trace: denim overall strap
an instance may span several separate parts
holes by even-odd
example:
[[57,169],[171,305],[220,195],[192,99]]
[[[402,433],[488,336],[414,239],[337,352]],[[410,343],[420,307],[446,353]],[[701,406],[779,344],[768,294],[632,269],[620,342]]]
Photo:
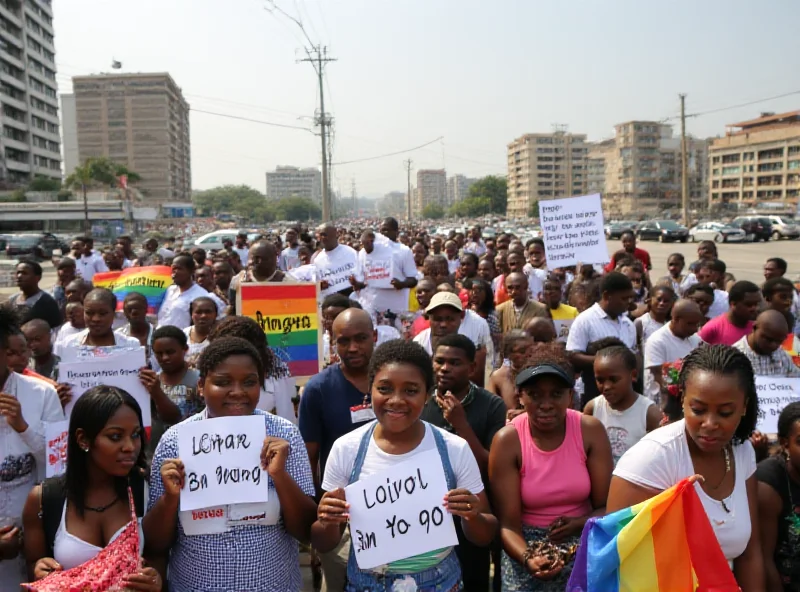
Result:
[[431,428],[434,438],[437,450],[438,450],[445,474],[447,486],[450,491],[457,487],[457,480],[450,461],[449,454],[444,438],[440,429],[437,427],[430,424],[426,424]]
[[370,441],[376,425],[377,425],[377,421],[373,421],[362,437],[348,483],[351,484],[355,482],[359,479]]

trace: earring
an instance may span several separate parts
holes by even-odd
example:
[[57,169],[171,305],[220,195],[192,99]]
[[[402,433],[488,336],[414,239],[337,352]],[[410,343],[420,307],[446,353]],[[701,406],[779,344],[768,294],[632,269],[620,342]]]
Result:
[[84,452],[88,452],[89,451],[89,447],[88,446],[86,447],[82,447],[82,449]]

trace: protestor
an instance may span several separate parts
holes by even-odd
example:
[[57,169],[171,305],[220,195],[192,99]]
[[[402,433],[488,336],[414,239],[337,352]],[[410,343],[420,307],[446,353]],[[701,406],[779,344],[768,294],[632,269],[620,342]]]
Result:
[[718,259],[701,262],[695,274],[698,283],[711,285],[714,290],[714,301],[711,306],[708,313],[709,319],[713,319],[726,313],[729,308],[729,294],[726,290],[726,266],[724,262]]
[[237,233],[235,240],[235,244],[232,248],[233,252],[237,253],[244,268],[248,268],[249,254],[250,248],[247,244],[248,237],[246,232],[241,231]]
[[562,342],[566,343],[571,325],[579,313],[576,308],[562,302],[563,288],[563,283],[557,274],[550,274],[545,281],[542,296],[542,301],[547,307],[549,316],[553,321],[558,340]]
[[469,236],[470,240],[465,243],[463,250],[464,253],[471,253],[479,257],[480,257],[486,253],[486,246],[481,235],[482,231],[481,226],[477,225],[469,230]]
[[123,304],[123,313],[128,323],[114,331],[121,335],[137,339],[140,345],[146,347],[146,360],[153,362],[152,355],[152,343],[154,328],[147,318],[147,312],[148,306],[146,297],[142,294],[137,292],[129,292],[125,297]]
[[668,275],[661,278],[657,281],[655,285],[666,285],[670,286],[678,297],[682,297],[690,286],[689,282],[687,282],[687,275],[683,274],[686,265],[684,256],[680,253],[673,253],[668,257],[667,262]]
[[[483,546],[490,544],[496,532],[497,523],[490,510],[478,466],[467,442],[461,438],[420,420],[428,393],[435,383],[430,356],[416,343],[397,340],[381,345],[370,360],[369,377],[372,406],[378,421],[361,427],[338,439],[334,444],[327,462],[322,488],[325,492],[319,504],[317,521],[312,528],[312,541],[315,547],[323,551],[333,549],[339,542],[348,517],[344,488],[362,478],[382,472],[423,452],[437,450],[441,458],[448,487],[445,503],[448,513],[461,518],[465,536],[476,545]],[[346,592],[354,592],[368,589],[377,592],[391,592],[398,589],[401,580],[413,580],[418,590],[459,591],[462,573],[452,546],[393,562],[380,570],[360,570],[352,550],[347,565]]]
[[300,245],[298,239],[299,232],[297,228],[293,227],[289,227],[286,231],[285,236],[285,242],[286,246],[281,252],[279,259],[279,267],[283,272],[288,272],[297,268],[303,265],[299,255],[299,251]]
[[[205,410],[187,419],[185,423],[201,421],[209,418],[254,415],[263,417],[267,435],[261,447],[261,463],[269,490],[268,500],[259,506],[265,517],[242,525],[223,524],[221,530],[214,530],[188,535],[184,526],[192,521],[192,512],[179,511],[181,491],[186,485],[186,473],[178,452],[178,426],[171,427],[162,438],[155,453],[151,472],[148,511],[143,521],[147,555],[168,561],[167,584],[172,592],[193,592],[197,590],[222,590],[240,592],[276,590],[300,590],[299,543],[308,541],[310,527],[315,517],[314,489],[306,451],[299,432],[291,422],[256,408],[265,376],[260,354],[251,344],[241,338],[223,337],[213,341],[202,353],[198,365],[200,376],[198,387],[206,406]],[[228,516],[231,508],[226,505],[224,512]]]
[[[784,278],[788,268],[787,262],[783,259],[778,257],[767,259],[763,269],[765,280],[767,280],[762,290],[766,290],[766,286],[769,281],[774,278]],[[792,299],[792,305],[790,310],[796,322],[792,329],[795,334],[800,335],[800,305],[800,293],[794,288]],[[763,298],[767,299],[766,293]]]
[[212,270],[215,287],[213,291],[222,301],[229,305],[231,302],[230,295],[230,288],[234,273],[233,269],[229,263],[225,260],[215,260],[212,266]]
[[458,270],[460,266],[460,259],[458,253],[459,249],[457,243],[452,240],[447,240],[444,245],[445,254],[448,266],[448,270],[449,274],[455,274]]
[[80,277],[67,284],[65,291],[65,295],[68,303],[77,303],[82,304],[86,296],[92,289],[92,284],[81,279]]
[[547,306],[531,299],[528,289],[528,278],[524,273],[512,272],[506,277],[505,284],[510,300],[497,307],[497,318],[502,332],[505,333],[513,329],[522,329],[529,320],[536,317],[549,317]]
[[320,284],[320,296],[324,297],[335,292],[339,292],[347,296],[354,290],[351,285],[345,285],[340,282],[354,275],[359,282],[363,277],[362,272],[359,268],[357,253],[354,249],[339,242],[335,226],[330,223],[319,225],[317,231],[317,237],[323,248],[312,260],[316,270],[316,276]]
[[714,289],[707,284],[701,284],[697,283],[692,285],[685,292],[685,298],[693,301],[699,306],[703,316],[700,327],[704,326],[708,320],[708,314],[714,299]]
[[[636,246],[636,238],[634,232],[630,230],[626,230],[621,235],[622,252],[640,261],[645,271],[649,273],[652,269],[651,257],[647,251]],[[607,273],[614,271],[617,263],[613,260],[604,268]]]
[[35,319],[41,319],[48,323],[51,329],[55,329],[61,325],[62,321],[61,311],[57,302],[50,294],[40,289],[39,284],[42,277],[42,267],[34,261],[22,261],[16,265],[15,272],[16,283],[21,291],[10,296],[7,302],[7,306],[12,306],[20,309],[23,323]]
[[431,278],[425,277],[417,283],[415,294],[418,304],[418,310],[415,317],[410,326],[409,334],[404,338],[412,339],[418,335],[421,331],[430,327],[425,311],[436,291],[436,285]]
[[634,324],[637,330],[637,334],[639,343],[639,350],[643,349],[651,335],[666,324],[669,320],[671,311],[676,300],[676,293],[668,286],[656,286],[651,291],[647,301],[646,312],[635,320]]
[[734,343],[733,347],[744,353],[752,365],[753,372],[757,376],[800,377],[800,369],[795,365],[790,356],[781,346],[789,332],[789,328],[784,314],[776,310],[767,310],[758,315],[753,326],[753,332]]
[[761,294],[757,285],[748,281],[739,281],[731,289],[729,295],[729,310],[725,313],[712,319],[703,326],[699,333],[699,337],[705,342],[712,345],[719,344],[731,346],[745,336],[751,333],[761,300]]
[[502,590],[509,592],[536,590],[563,591],[571,572],[574,555],[565,563],[560,553],[545,544],[551,543],[567,550],[577,544],[585,522],[591,515],[604,515],[613,462],[608,437],[603,426],[598,420],[569,408],[573,398],[573,374],[567,363],[554,357],[548,357],[518,373],[515,381],[525,411],[516,417],[495,436],[490,452],[489,469],[493,504],[501,525],[502,555]]
[[[29,571],[37,581],[55,572],[83,566],[89,572],[85,576],[115,567],[113,556],[94,561],[104,548],[113,546],[133,518],[140,520],[144,516],[147,467],[145,456],[145,437],[141,410],[136,400],[125,391],[114,387],[98,386],[91,388],[78,399],[70,417],[67,455],[68,461],[65,475],[47,479],[28,493],[22,517],[25,530],[25,557]],[[142,567],[135,573],[124,576],[125,590],[144,592],[160,592],[162,585],[161,575],[152,567]],[[140,549],[144,550],[144,537],[140,529]]]
[[200,354],[209,343],[208,337],[217,322],[218,314],[218,310],[215,301],[209,297],[199,297],[190,304],[190,312],[192,323],[190,326],[184,329],[188,342],[188,349],[186,361],[190,367],[195,367]]
[[76,279],[76,265],[75,260],[69,257],[62,257],[58,262],[56,267],[57,271],[57,280],[49,292],[59,306],[59,309],[63,311],[67,303],[66,292],[66,286]]
[[132,267],[136,264],[136,255],[133,250],[132,245],[133,244],[131,236],[127,235],[119,235],[116,240],[116,245],[123,257],[123,270]]
[[65,318],[66,322],[58,328],[53,346],[54,351],[58,351],[66,340],[85,329],[85,319],[83,306],[81,302],[69,302],[65,308]]
[[[181,253],[174,258],[171,265],[173,285],[169,286],[159,310],[157,323],[157,327],[169,325],[175,326],[182,330],[191,325],[190,305],[193,300],[202,296],[209,296],[209,292],[194,281],[194,273],[196,266],[195,260],[189,254]],[[224,306],[220,301],[218,305],[218,313],[220,317],[224,315]]]
[[742,352],[724,345],[698,347],[684,359],[679,378],[679,402],[685,418],[647,434],[622,457],[615,468],[606,508],[609,513],[637,504],[696,474],[704,476],[694,486],[724,555],[728,561],[742,590],[764,591],[764,565],[758,531],[757,488],[755,455],[749,439],[755,428],[758,415],[758,400],[751,363]]
[[22,330],[31,352],[31,359],[29,364],[29,368],[38,374],[52,380],[57,380],[58,372],[58,365],[60,358],[53,353],[52,334],[50,327],[47,322],[40,319],[34,319],[26,323],[22,326]]
[[[536,317],[529,320],[524,326],[524,330],[533,340],[535,344],[551,343],[557,340],[558,335],[553,324],[549,318],[541,317]],[[563,344],[560,345],[563,351]]]
[[515,384],[515,380],[520,371],[527,367],[534,344],[533,338],[526,332],[522,330],[513,330],[503,335],[502,348],[503,359],[507,362],[491,374],[486,385],[487,390],[502,398],[508,410],[514,410],[519,408],[519,398]]
[[95,274],[109,271],[101,254],[98,253],[93,250],[93,239],[90,237],[77,237],[74,242],[79,250],[79,254],[76,261],[77,265],[77,273],[81,276],[84,281],[91,283]]
[[[493,352],[497,352],[499,348],[502,331],[495,309],[493,294],[490,283],[480,278],[476,278],[471,281],[469,292],[469,309],[487,322],[492,340]],[[488,361],[495,367],[498,365],[492,358]]]

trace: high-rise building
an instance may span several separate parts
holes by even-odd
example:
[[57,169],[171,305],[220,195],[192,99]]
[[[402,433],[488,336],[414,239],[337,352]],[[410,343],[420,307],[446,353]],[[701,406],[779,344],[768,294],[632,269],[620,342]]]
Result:
[[586,163],[589,146],[586,142],[586,135],[570,133],[561,129],[549,134],[527,134],[516,139],[508,145],[508,194],[507,217],[512,218],[525,217],[534,203],[543,200],[583,195],[587,192]]
[[89,158],[106,157],[139,174],[142,179],[136,184],[149,206],[168,202],[189,202],[191,198],[191,176],[189,106],[176,83],[168,73],[137,73],[133,74],[107,74],[73,77],[73,88],[75,99],[79,160],[81,164]]
[[77,115],[75,98],[75,94],[62,94],[60,95],[61,103],[61,117],[63,140],[63,152],[64,172],[65,176],[69,176],[80,164],[80,156],[78,142]]
[[796,210],[800,189],[800,111],[779,114],[767,113],[755,119],[729,125],[725,136],[713,140],[708,150],[710,162],[710,206],[756,206],[764,202],[783,205],[788,210]]
[[423,169],[417,171],[417,186],[415,195],[415,199],[412,205],[413,215],[417,217],[421,216],[423,211],[428,205],[437,204],[446,209],[447,207],[447,186],[446,173],[444,169],[430,170]]
[[37,175],[60,180],[62,176],[61,165],[53,18],[51,0],[0,0],[0,96],[3,132],[0,138],[1,159],[0,179],[11,184],[26,184]]
[[448,207],[467,198],[470,187],[478,180],[473,178],[469,178],[462,174],[457,174],[447,178],[447,193],[446,206]]
[[320,170],[314,167],[306,168],[300,168],[292,166],[277,166],[274,172],[266,172],[267,194],[267,199],[281,199],[291,197],[303,197],[309,199],[320,205],[322,191]]

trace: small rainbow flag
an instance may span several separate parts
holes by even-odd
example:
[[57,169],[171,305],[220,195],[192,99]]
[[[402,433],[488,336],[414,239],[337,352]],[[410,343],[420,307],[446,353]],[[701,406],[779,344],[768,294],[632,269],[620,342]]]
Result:
[[266,336],[267,342],[280,358],[287,362],[291,376],[296,378],[313,376],[321,371],[321,328],[318,310],[318,283],[242,283],[238,295],[237,309],[241,315],[252,318],[258,322]]
[[114,271],[95,274],[92,281],[93,287],[106,288],[112,291],[117,298],[117,311],[122,311],[124,298],[131,292],[138,292],[146,297],[148,305],[147,314],[153,315],[157,314],[165,296],[167,290],[172,283],[170,266],[149,266],[147,267],[133,267],[120,271]]
[[599,518],[591,518],[584,527],[573,570],[566,591],[571,592],[676,592],[690,591],[738,592],[739,588],[692,483],[687,478],[671,488],[644,502]]

